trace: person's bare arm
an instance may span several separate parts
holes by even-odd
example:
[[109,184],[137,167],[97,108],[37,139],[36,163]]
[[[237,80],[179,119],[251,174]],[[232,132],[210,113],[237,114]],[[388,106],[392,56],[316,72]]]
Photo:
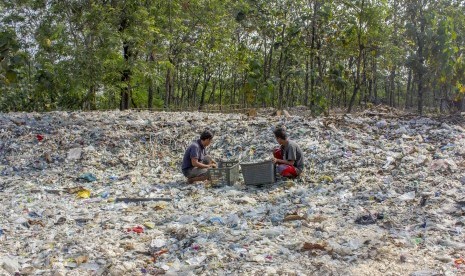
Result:
[[200,168],[202,169],[206,168],[210,168],[213,166],[211,165],[204,164],[200,162],[199,162],[197,158],[191,158],[191,162],[194,167]]
[[295,160],[288,160],[278,159],[273,157],[272,159],[273,163],[278,164],[283,164],[293,166],[295,162]]

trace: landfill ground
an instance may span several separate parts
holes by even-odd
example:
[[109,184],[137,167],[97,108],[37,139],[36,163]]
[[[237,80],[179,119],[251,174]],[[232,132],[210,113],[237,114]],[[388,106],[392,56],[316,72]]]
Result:
[[[421,117],[386,108],[379,108],[356,114],[312,118],[304,108],[290,109],[290,116],[271,116],[272,110],[261,110],[254,118],[243,114],[176,113],[141,111],[18,113],[0,114],[0,275],[352,275],[406,275],[421,276],[444,275],[465,275],[465,125],[463,116],[443,118]],[[247,163],[269,160],[276,143],[272,131],[276,125],[285,125],[291,139],[299,144],[305,155],[305,171],[298,180],[280,179],[274,185],[245,186],[242,177],[232,186],[216,186],[211,181],[188,185],[180,170],[180,164],[185,148],[207,127],[216,135],[208,153],[217,160],[237,160]]]

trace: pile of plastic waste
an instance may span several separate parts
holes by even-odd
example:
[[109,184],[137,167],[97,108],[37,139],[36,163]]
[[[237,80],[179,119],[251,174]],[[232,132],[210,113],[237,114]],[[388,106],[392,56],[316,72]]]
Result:
[[[388,116],[384,114],[361,114],[314,118],[290,112],[291,116],[271,116],[267,113],[249,117],[241,114],[175,113],[141,111],[10,113],[0,116],[0,275],[184,275],[195,274],[344,275],[458,275],[465,272],[465,192],[465,133],[463,120],[455,122],[409,116]],[[261,187],[247,186],[240,180],[232,186],[210,187],[206,181],[189,186],[179,168],[184,150],[207,127],[215,134],[209,153],[216,160],[260,161],[270,159],[272,149],[277,146],[272,130],[278,125],[285,125],[291,139],[298,143],[305,155],[305,171],[300,178]]]

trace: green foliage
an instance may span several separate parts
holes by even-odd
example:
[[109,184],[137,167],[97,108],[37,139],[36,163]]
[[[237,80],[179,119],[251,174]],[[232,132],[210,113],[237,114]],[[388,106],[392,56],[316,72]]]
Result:
[[16,38],[15,34],[11,29],[4,31],[0,32],[0,84],[9,85],[17,82],[17,77],[18,73],[17,71],[19,67],[24,64],[25,60],[25,55],[19,52],[19,45]]
[[[129,91],[131,106],[148,107],[149,91],[154,92],[151,100],[155,107],[170,106],[198,106],[208,101],[224,104],[238,104],[252,106],[275,106],[308,104],[316,114],[327,111],[329,107],[346,105],[351,97],[347,93],[357,87],[356,104],[376,95],[377,99],[386,98],[394,83],[401,99],[405,100],[418,91],[418,75],[424,75],[423,87],[427,88],[425,105],[435,105],[435,97],[452,98],[465,94],[465,36],[465,7],[457,1],[396,0],[312,1],[219,0],[73,1],[0,0],[0,9],[4,11],[0,21],[0,111],[33,110],[119,108],[121,91]],[[408,75],[410,70],[413,74],[409,88]]]

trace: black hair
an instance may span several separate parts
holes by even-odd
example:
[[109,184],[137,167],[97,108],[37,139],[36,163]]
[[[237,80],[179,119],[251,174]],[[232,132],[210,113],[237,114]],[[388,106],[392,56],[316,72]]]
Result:
[[287,139],[287,135],[285,129],[283,128],[277,128],[274,130],[274,134],[276,138],[279,138],[285,140]]
[[213,138],[213,136],[212,132],[208,130],[205,130],[201,133],[200,138],[201,140],[205,140]]

